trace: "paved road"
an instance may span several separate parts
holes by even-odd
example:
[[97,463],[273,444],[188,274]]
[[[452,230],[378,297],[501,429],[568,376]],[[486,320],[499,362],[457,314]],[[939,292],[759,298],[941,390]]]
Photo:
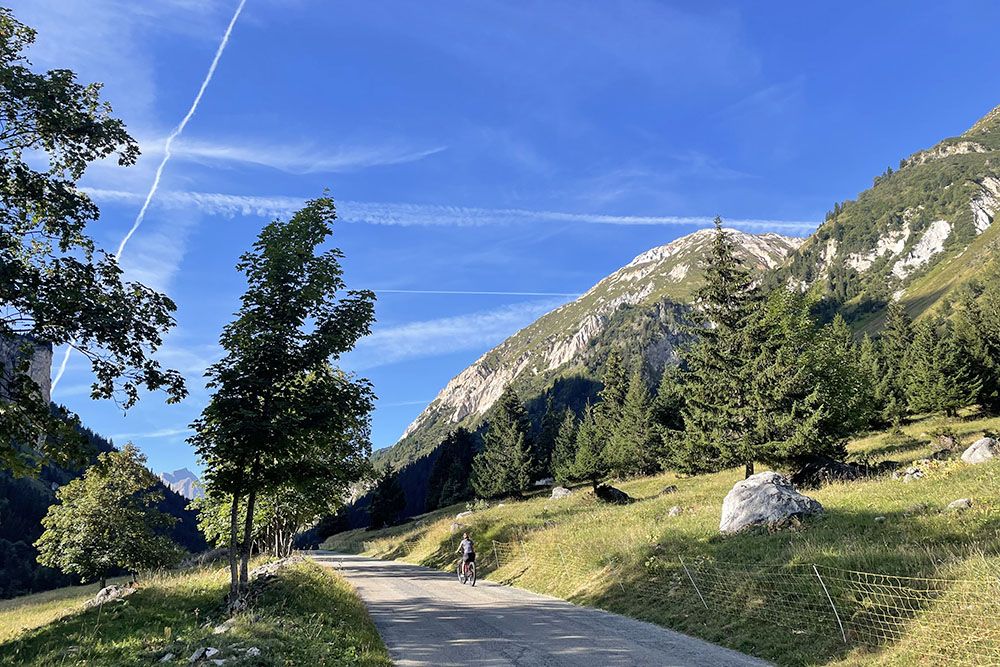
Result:
[[461,585],[455,576],[424,567],[327,552],[314,552],[317,562],[337,568],[353,584],[366,604],[396,664],[402,667],[431,666],[521,667],[698,666],[764,666],[762,661],[657,626],[518,589],[480,580],[475,588]]

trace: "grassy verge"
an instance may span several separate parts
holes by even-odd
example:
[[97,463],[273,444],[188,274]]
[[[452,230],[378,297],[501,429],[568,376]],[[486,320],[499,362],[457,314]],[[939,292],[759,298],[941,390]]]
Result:
[[[170,652],[176,656],[165,664],[187,664],[190,656],[201,647],[214,647],[221,652],[213,657],[226,660],[226,665],[356,665],[379,667],[392,665],[385,648],[361,601],[344,579],[310,562],[288,568],[279,578],[265,588],[253,609],[236,617],[232,627],[222,634],[213,634],[213,628],[223,620],[220,605],[227,587],[227,569],[209,568],[159,576],[145,582],[140,590],[123,601],[71,614],[0,643],[0,665],[77,665],[100,666],[150,665]],[[41,601],[32,596],[11,601],[11,616],[0,616],[0,637],[11,637],[10,618],[39,618],[40,608],[57,604],[57,598]],[[67,593],[63,600],[74,603],[78,599]]]
[[[459,532],[467,525],[483,554],[482,567],[490,578],[651,621],[784,664],[925,664],[907,647],[932,642],[942,627],[906,621],[903,641],[888,641],[874,652],[855,641],[845,645],[832,615],[818,603],[813,617],[790,617],[780,609],[781,600],[765,592],[738,590],[752,587],[735,574],[773,572],[790,582],[800,570],[811,576],[811,565],[901,576],[995,582],[1000,566],[1000,463],[970,466],[951,459],[929,466],[925,477],[909,484],[887,478],[829,486],[808,493],[825,505],[825,515],[806,521],[800,529],[720,537],[717,530],[722,499],[741,475],[739,470],[685,479],[667,475],[623,482],[619,486],[641,502],[622,507],[603,506],[582,489],[567,499],[537,498],[504,504],[456,520],[458,506],[385,531],[338,534],[323,546],[332,550],[356,548],[366,539],[369,554],[450,569]],[[956,420],[928,419],[905,426],[902,433],[876,433],[851,443],[852,454],[875,461],[890,459],[906,464],[931,454],[930,432],[948,422],[967,444],[987,430],[1000,430],[1000,420],[969,418]],[[706,609],[679,573],[679,558],[693,564],[709,563],[702,572],[717,579],[721,590],[739,592],[746,604]],[[502,559],[497,569],[490,541],[517,543],[529,558]],[[974,608],[963,621],[971,631],[992,633],[1000,653],[1000,624],[979,622]],[[950,500],[972,498],[972,509],[959,513],[945,511]],[[878,604],[878,591],[853,594],[859,607]],[[677,493],[659,495],[666,485],[677,485]],[[656,583],[652,596],[636,595]]]
[[[67,587],[0,601],[0,646],[21,634],[52,622],[59,618],[79,611],[87,600],[93,597],[99,589],[99,583],[88,585]],[[120,584],[128,581],[127,577],[109,580],[108,584]]]

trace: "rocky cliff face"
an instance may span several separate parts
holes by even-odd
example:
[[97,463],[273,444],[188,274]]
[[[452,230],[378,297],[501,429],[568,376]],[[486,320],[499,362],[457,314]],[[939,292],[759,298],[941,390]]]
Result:
[[[28,371],[29,376],[39,388],[45,401],[51,401],[51,381],[52,345],[36,343],[22,336],[17,336],[13,338],[0,337],[0,376],[7,379],[12,373],[13,369],[21,363],[26,355],[30,355]],[[0,387],[0,399],[3,391]]]
[[[494,348],[451,380],[405,432],[401,442],[376,456],[401,465],[436,445],[443,433],[456,425],[474,426],[480,422],[509,383],[519,387],[526,398],[543,391],[554,378],[576,372],[585,376],[600,361],[594,351],[601,341],[610,337],[610,330],[633,329],[629,337],[638,342],[646,330],[641,352],[656,367],[675,354],[677,308],[688,301],[702,279],[702,262],[710,249],[714,231],[702,230],[641,254],[618,271],[599,282],[579,298],[552,311]],[[762,272],[777,267],[802,241],[776,234],[755,235],[729,229],[745,262]]]

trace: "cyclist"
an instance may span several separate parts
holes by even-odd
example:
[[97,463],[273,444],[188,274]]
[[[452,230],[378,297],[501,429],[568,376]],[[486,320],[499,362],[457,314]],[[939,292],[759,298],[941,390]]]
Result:
[[468,532],[464,532],[462,540],[456,553],[462,553],[462,571],[464,576],[469,576],[469,564],[475,562],[475,549],[473,541],[470,538]]

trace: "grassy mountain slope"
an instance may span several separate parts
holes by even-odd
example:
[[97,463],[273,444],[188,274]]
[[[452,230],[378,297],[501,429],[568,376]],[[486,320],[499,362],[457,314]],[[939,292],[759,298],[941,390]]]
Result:
[[882,310],[890,299],[899,299],[914,317],[946,301],[951,293],[996,254],[998,230],[992,224],[1000,208],[1000,106],[963,133],[901,161],[899,169],[876,178],[873,187],[860,194],[856,200],[838,204],[821,227],[791,256],[786,267],[774,276],[773,281],[813,290],[826,299],[828,312],[839,310],[863,328],[877,328]]
[[[701,263],[711,247],[713,230],[702,230],[646,252],[618,271],[604,279],[579,298],[547,314],[501,343],[449,382],[430,405],[416,418],[397,445],[375,453],[375,463],[390,462],[398,467],[411,462],[433,450],[448,431],[458,425],[475,428],[482,422],[506,385],[512,382],[529,404],[560,378],[568,382],[593,380],[612,346],[625,346],[631,355],[641,355],[656,372],[673,355],[679,332],[678,321],[693,291],[702,281]],[[742,258],[762,273],[779,265],[801,240],[773,234],[754,235],[730,229]],[[580,403],[590,396],[586,387],[580,387]]]
[[[784,664],[916,665],[921,664],[985,664],[974,639],[992,636],[1000,652],[1000,630],[993,602],[982,608],[983,595],[963,597],[971,585],[988,599],[1000,572],[1000,462],[971,466],[954,459],[924,465],[928,475],[910,484],[886,478],[827,486],[807,493],[821,502],[827,512],[790,530],[719,536],[718,527],[722,498],[742,475],[741,469],[684,479],[671,474],[616,483],[639,501],[624,507],[598,503],[584,488],[565,499],[512,500],[457,520],[458,505],[380,532],[353,531],[334,536],[323,547],[380,556],[451,570],[458,531],[469,529],[479,546],[481,569],[492,579],[648,620]],[[877,461],[892,459],[907,464],[931,454],[930,432],[949,424],[965,444],[1000,427],[1000,420],[969,417],[954,420],[928,419],[903,426],[903,433],[877,432],[857,439],[848,446],[854,457]],[[827,583],[844,619],[848,641],[846,645],[810,567],[971,582],[942,585],[932,601],[921,601],[894,579],[873,579],[870,586],[850,587],[832,575]],[[871,623],[869,613],[880,605],[900,608],[899,624]],[[708,601],[706,608],[688,582],[679,557],[693,570]],[[897,641],[877,642],[861,631],[870,626],[897,633]],[[504,555],[498,570],[491,541],[519,544],[512,554]],[[964,497],[972,499],[972,509],[959,513],[945,510],[949,502]],[[964,600],[956,612],[939,606]],[[660,495],[665,485],[677,485],[676,493]],[[947,654],[948,660],[934,660],[934,653]]]

